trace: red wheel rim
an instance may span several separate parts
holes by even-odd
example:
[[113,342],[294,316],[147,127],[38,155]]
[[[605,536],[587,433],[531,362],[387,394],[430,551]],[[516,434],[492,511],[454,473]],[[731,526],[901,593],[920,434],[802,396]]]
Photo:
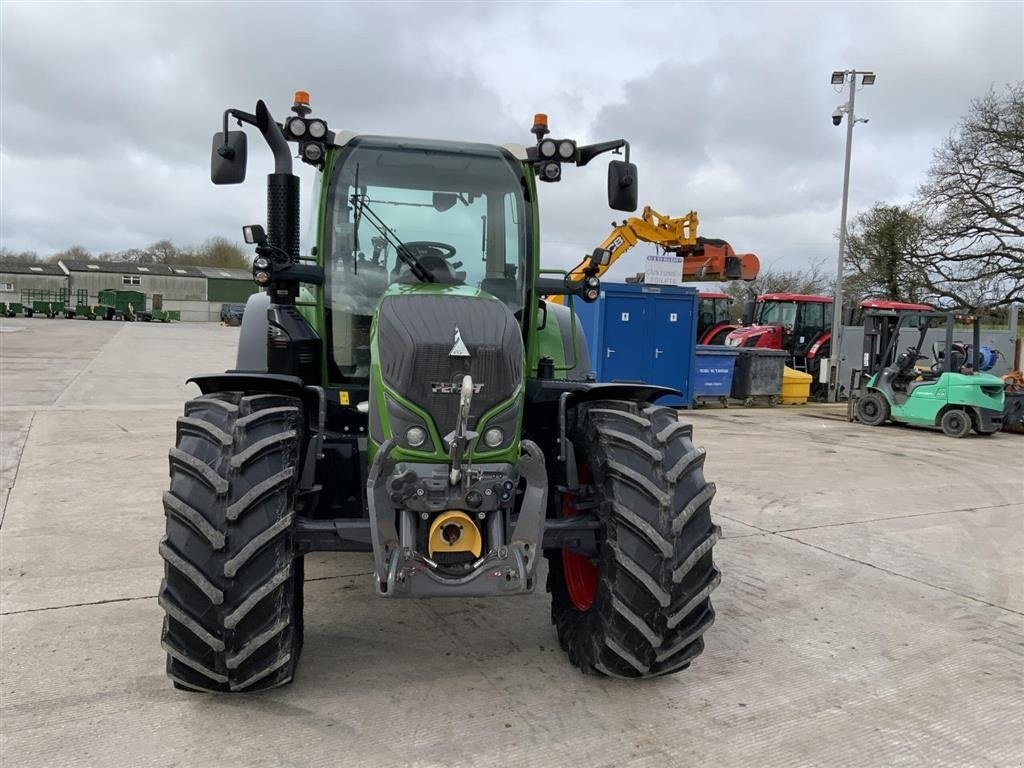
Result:
[[[586,612],[591,608],[597,592],[598,578],[598,568],[589,558],[563,548],[562,553],[563,572],[569,597],[577,611]],[[562,517],[569,517],[577,514],[576,497],[572,494],[565,494],[562,498]],[[585,484],[591,481],[590,465],[580,464],[578,468],[579,482]]]

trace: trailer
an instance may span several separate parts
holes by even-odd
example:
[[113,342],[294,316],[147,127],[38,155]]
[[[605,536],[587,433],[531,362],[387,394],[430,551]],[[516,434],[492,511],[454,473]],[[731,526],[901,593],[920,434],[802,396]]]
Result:
[[140,312],[145,312],[146,302],[145,294],[141,291],[112,289],[104,289],[99,292],[98,297],[99,302],[94,308],[95,314],[102,319],[107,320],[119,319],[125,321],[133,321],[137,319]]
[[88,291],[85,289],[77,289],[75,295],[75,299],[73,303],[69,301],[65,307],[63,313],[65,318],[69,319],[73,319],[77,317],[84,317],[91,320],[95,319],[95,312],[88,302]]
[[68,303],[68,291],[65,287],[57,291],[40,289],[22,289],[21,294],[21,303],[25,317],[31,317],[36,314],[42,314],[49,318],[54,318],[63,314]]

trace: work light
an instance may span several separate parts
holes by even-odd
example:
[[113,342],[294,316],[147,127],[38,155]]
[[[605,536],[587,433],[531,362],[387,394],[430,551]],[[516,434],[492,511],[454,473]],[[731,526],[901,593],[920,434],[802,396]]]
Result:
[[311,120],[308,125],[308,129],[310,137],[316,139],[321,139],[326,135],[327,129],[326,123],[321,120]]

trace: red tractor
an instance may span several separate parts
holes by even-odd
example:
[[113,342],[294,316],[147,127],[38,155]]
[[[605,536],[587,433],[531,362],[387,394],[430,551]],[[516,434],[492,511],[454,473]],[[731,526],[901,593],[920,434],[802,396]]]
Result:
[[697,334],[696,332],[697,343],[702,345],[717,344],[723,344],[728,334],[737,327],[731,323],[731,312],[732,298],[726,293],[700,291],[699,296]]
[[[818,383],[822,361],[827,361],[831,354],[831,336],[833,313],[833,297],[785,293],[759,295],[756,299],[752,325],[736,328],[727,334],[725,341],[728,346],[780,349],[788,351],[790,355],[789,367],[808,372]],[[870,299],[860,303],[857,315],[868,309],[904,311],[933,310],[929,305]]]

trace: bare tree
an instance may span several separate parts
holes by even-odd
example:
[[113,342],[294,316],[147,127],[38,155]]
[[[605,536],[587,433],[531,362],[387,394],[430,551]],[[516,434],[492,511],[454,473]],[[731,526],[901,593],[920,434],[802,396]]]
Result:
[[1017,82],[998,94],[993,90],[973,102],[967,116],[936,151],[926,181],[919,192],[921,213],[928,220],[930,247],[914,258],[915,265],[926,278],[927,288],[938,299],[966,307],[1003,306],[1024,300],[1024,82]]
[[33,251],[16,251],[6,248],[0,248],[0,261],[12,264],[19,264],[32,263],[38,261],[37,253]]
[[879,298],[897,301],[916,302],[923,301],[929,291],[925,286],[927,281],[919,267],[920,256],[928,251],[928,233],[926,223],[920,216],[905,206],[876,203],[871,209],[854,217],[850,224],[845,257],[844,291],[852,304],[868,298]]
[[59,260],[72,261],[87,261],[92,258],[90,252],[84,247],[80,245],[74,245],[62,251],[56,252],[46,259],[47,263],[56,264]]
[[755,280],[747,282],[743,281],[732,281],[725,284],[724,291],[733,298],[732,314],[734,320],[739,319],[745,301],[750,294],[791,293],[806,295],[831,295],[834,291],[834,280],[826,258],[818,258],[802,268],[794,270],[785,270],[772,267],[763,267]]

